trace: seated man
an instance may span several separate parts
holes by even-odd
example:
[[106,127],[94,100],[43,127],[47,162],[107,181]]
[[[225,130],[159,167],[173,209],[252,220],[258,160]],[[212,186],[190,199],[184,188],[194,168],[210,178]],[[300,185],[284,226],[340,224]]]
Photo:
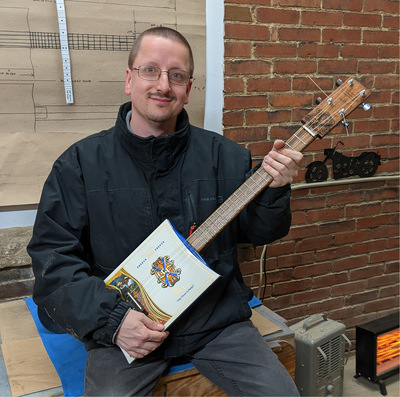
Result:
[[[294,382],[249,319],[251,312],[247,303],[253,293],[243,282],[237,261],[237,244],[245,241],[262,246],[286,235],[291,224],[290,199],[290,183],[297,174],[302,154],[284,147],[284,141],[277,140],[261,165],[273,178],[273,182],[234,219],[202,253],[207,264],[221,275],[220,279],[165,332],[161,324],[152,321],[143,313],[133,310],[120,297],[118,292],[106,288],[103,280],[165,219],[169,219],[183,236],[187,237],[192,226],[201,224],[212,212],[244,182],[250,171],[251,159],[248,150],[220,135],[191,125],[185,110],[192,84],[193,58],[189,42],[175,30],[160,27],[150,29],[141,34],[132,47],[126,72],[125,92],[132,99],[121,107],[114,127],[88,137],[72,145],[56,162],[44,186],[31,241],[28,247],[35,274],[34,301],[57,325],[84,343],[89,352],[85,376],[85,395],[151,395],[158,380],[173,358],[185,357],[205,376],[230,395],[290,396],[298,394]],[[119,347],[136,359],[129,365]]]

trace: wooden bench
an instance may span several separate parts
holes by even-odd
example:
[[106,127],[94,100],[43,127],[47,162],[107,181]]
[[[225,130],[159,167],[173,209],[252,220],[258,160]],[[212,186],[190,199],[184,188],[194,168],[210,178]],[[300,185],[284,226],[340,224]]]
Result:
[[[0,303],[0,336],[2,356],[0,354],[0,384],[5,385],[9,384],[9,392],[0,389],[0,395],[22,396],[33,393],[39,393],[34,396],[47,395],[53,389],[53,394],[62,395],[61,381],[54,367],[47,354],[28,308],[24,300],[17,300]],[[295,360],[295,351],[294,334],[278,316],[264,306],[259,306],[253,309],[252,321],[256,325],[280,360],[294,380]],[[192,367],[185,367],[181,370],[176,366],[175,370],[161,378],[154,393],[155,396],[225,396],[226,394]]]

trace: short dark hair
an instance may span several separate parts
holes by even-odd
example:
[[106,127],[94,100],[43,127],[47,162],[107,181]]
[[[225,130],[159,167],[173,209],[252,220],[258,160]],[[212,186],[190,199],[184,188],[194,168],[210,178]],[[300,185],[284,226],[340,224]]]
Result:
[[187,40],[182,34],[175,30],[171,28],[165,27],[153,27],[141,33],[135,41],[131,49],[128,60],[128,67],[131,68],[135,59],[140,49],[140,47],[143,37],[148,36],[157,36],[177,42],[181,43],[187,47],[189,54],[189,59],[190,75],[193,76],[194,66],[194,62],[193,55],[190,44]]

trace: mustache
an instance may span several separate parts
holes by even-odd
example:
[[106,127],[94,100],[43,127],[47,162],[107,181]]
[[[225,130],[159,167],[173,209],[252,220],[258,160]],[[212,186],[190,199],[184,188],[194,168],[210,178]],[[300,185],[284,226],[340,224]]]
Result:
[[174,97],[169,95],[165,95],[159,92],[154,92],[156,93],[151,93],[148,95],[150,99],[151,98],[156,98],[172,100]]

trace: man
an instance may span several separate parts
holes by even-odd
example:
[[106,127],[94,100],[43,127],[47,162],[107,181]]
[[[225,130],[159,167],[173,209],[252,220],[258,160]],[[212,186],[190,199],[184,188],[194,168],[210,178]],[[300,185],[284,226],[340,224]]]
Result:
[[[272,150],[263,160],[262,166],[274,179],[270,186],[240,213],[202,253],[208,265],[221,275],[220,279],[166,331],[142,313],[132,310],[115,291],[106,289],[103,280],[116,267],[165,219],[170,219],[181,234],[186,238],[192,225],[202,223],[249,175],[251,160],[248,151],[220,135],[190,125],[184,106],[188,102],[193,72],[193,58],[190,46],[184,37],[173,29],[153,28],[141,34],[132,48],[126,73],[125,93],[130,96],[131,102],[121,106],[115,126],[76,143],[56,161],[44,187],[31,242],[28,247],[35,274],[34,298],[44,319],[49,317],[64,330],[83,342],[89,351],[85,377],[85,395],[151,395],[158,380],[173,358],[182,357],[191,362],[206,376],[230,395],[296,395],[297,391],[292,380],[248,318],[251,313],[247,303],[253,293],[244,285],[236,260],[236,247],[239,242],[251,242],[259,245],[268,243],[287,234],[290,225],[289,184],[297,173],[302,154],[285,148],[283,141],[276,141]],[[136,359],[129,365],[119,347]]]

